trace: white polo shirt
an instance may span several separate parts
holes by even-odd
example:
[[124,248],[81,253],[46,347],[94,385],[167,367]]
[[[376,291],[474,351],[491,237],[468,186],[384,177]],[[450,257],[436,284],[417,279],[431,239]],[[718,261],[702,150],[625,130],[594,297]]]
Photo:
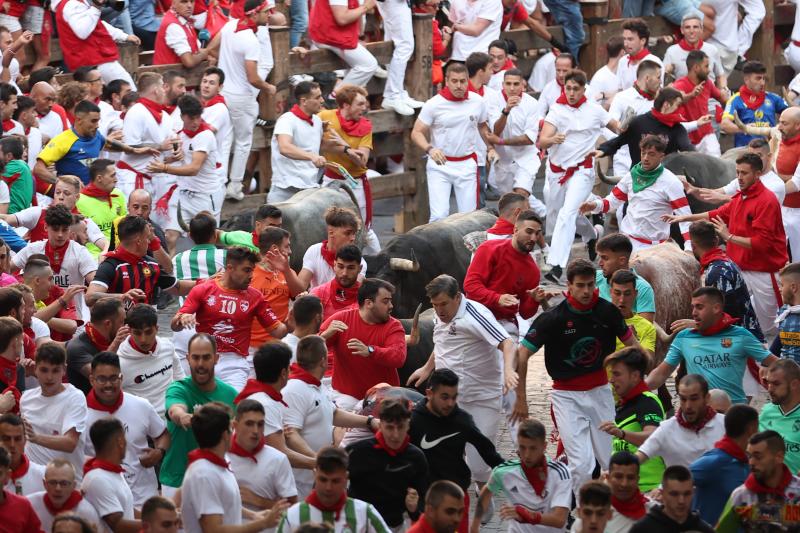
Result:
[[661,456],[667,467],[675,465],[682,465],[687,467],[704,453],[713,448],[715,443],[724,436],[724,416],[717,414],[698,432],[682,427],[677,421],[675,417],[663,421],[638,450],[643,453],[649,458]]
[[88,502],[94,507],[101,519],[101,531],[107,533],[113,533],[111,529],[102,518],[115,513],[122,513],[123,519],[134,520],[134,500],[130,489],[122,474],[108,471],[99,468],[95,468],[87,473],[81,485],[81,491]]
[[565,141],[561,144],[554,144],[548,150],[548,156],[551,163],[566,169],[580,163],[593,150],[602,130],[611,120],[610,114],[598,104],[591,101],[587,101],[577,108],[564,104],[554,104],[544,120],[555,127],[557,132],[565,135]]
[[[674,44],[667,49],[664,56],[663,63],[665,67],[671,64],[675,66],[672,75],[676,80],[688,75],[688,71],[686,60],[690,51],[682,49],[679,44]],[[700,49],[709,57],[709,78],[713,82],[717,76],[724,76],[719,50],[715,44],[705,41]]]
[[[52,530],[52,524],[55,516],[51,514],[44,503],[45,490],[32,494],[27,497],[40,521],[42,531],[48,532]],[[75,514],[83,518],[93,525],[99,530],[101,526],[101,519],[92,504],[83,498],[75,508],[69,512]]]
[[[297,491],[288,456],[266,444],[256,455],[256,461],[248,457],[244,457],[228,452],[225,457],[239,485],[251,491],[257,496],[271,500],[275,500],[297,496]],[[261,510],[257,508],[244,506],[255,511]]]
[[31,127],[26,135],[28,142],[28,164],[31,169],[33,169],[36,163],[37,158],[43,147],[43,136],[41,130],[37,127]]
[[[322,243],[318,243],[309,247],[303,257],[302,268],[308,270],[312,273],[309,289],[327,283],[336,277],[333,268],[322,258],[321,251]],[[362,258],[359,277],[362,278],[366,275],[366,261]]]
[[[488,108],[483,97],[474,92],[468,92],[466,101],[450,101],[438,94],[426,101],[417,119],[430,128],[431,132],[431,144],[435,147],[441,149],[447,156],[458,157],[466,156],[477,152],[478,125],[488,121]],[[488,0],[478,0],[482,3]]]
[[248,82],[245,67],[245,61],[253,61],[258,62],[261,48],[255,33],[250,28],[236,33],[237,19],[231,19],[220,31],[221,37],[218,66],[225,72],[224,95],[247,96],[256,97],[259,91]]
[[19,495],[26,496],[42,490],[43,486],[43,480],[46,467],[29,461],[29,466],[27,472],[21,477],[14,481],[9,474],[8,480],[4,488],[11,493]]
[[459,32],[453,32],[451,60],[464,61],[472,52],[487,52],[490,43],[500,37],[503,12],[503,5],[501,0],[479,0],[475,1],[463,0],[453,0],[450,5],[450,20],[455,23],[470,24],[474,22],[479,18],[491,21],[489,25],[477,36],[469,36]]
[[281,403],[272,399],[265,392],[257,392],[245,398],[257,401],[262,404],[265,410],[265,424],[264,435],[268,436],[274,433],[283,431],[285,415],[287,407]]
[[[134,500],[134,505],[140,506],[151,496],[157,493],[158,484],[154,468],[146,468],[141,465],[139,458],[149,447],[147,438],[155,439],[166,431],[166,424],[163,418],[158,415],[152,405],[145,399],[123,392],[123,403],[112,415],[104,411],[87,408],[86,428],[91,428],[92,424],[100,419],[112,416],[121,422],[125,428],[127,445],[126,452],[122,465],[125,470],[124,478],[131,490]],[[85,452],[87,458],[96,454],[90,439],[86,439]]]
[[433,318],[433,335],[435,368],[449,368],[459,376],[459,390],[462,397],[471,401],[495,398],[500,396],[502,388],[502,358],[497,346],[510,337],[488,309],[480,303],[467,299],[462,293],[461,302],[454,318],[448,323],[442,322],[435,314]]
[[200,193],[208,193],[217,190],[224,179],[221,175],[218,160],[217,140],[213,131],[207,130],[201,132],[190,138],[182,129],[180,134],[184,155],[183,165],[190,165],[195,152],[202,152],[206,154],[206,158],[195,176],[176,176],[179,188]]
[[632,87],[633,83],[637,78],[637,70],[639,65],[644,61],[652,61],[662,66],[661,75],[662,83],[664,74],[662,59],[650,53],[642,59],[634,63],[629,60],[629,55],[625,55],[619,60],[617,70],[617,77],[619,82],[618,87],[619,91]]
[[[46,206],[32,206],[13,214],[15,215],[20,226],[31,230],[36,226],[46,210]],[[83,220],[87,227],[87,235],[90,242],[95,243],[99,240],[106,238],[94,221],[88,217]]]
[[41,387],[24,391],[20,403],[21,414],[31,425],[35,433],[39,434],[57,436],[63,435],[73,429],[79,433],[78,443],[73,451],[69,453],[53,450],[33,443],[28,440],[25,447],[25,453],[31,461],[41,465],[45,465],[55,458],[63,458],[72,464],[76,472],[76,481],[81,481],[84,462],[84,446],[87,430],[86,422],[87,410],[85,395],[71,384],[65,383],[63,391],[53,396],[46,397],[42,395]]
[[280,188],[293,187],[304,189],[318,187],[319,170],[310,160],[295,160],[282,155],[278,146],[278,135],[286,135],[290,137],[292,144],[301,150],[315,154],[319,154],[323,133],[322,121],[316,114],[311,117],[313,125],[298,117],[293,112],[285,112],[275,123],[271,144],[272,183]]
[[[536,99],[526,93],[522,93],[522,98],[518,105],[511,109],[506,119],[506,124],[500,138],[507,139],[521,135],[527,136],[532,142],[536,142],[539,131],[539,122],[540,118],[537,114],[538,104]],[[533,144],[522,146],[497,145],[496,149],[502,163],[515,163],[528,168],[532,165],[538,165],[538,149]],[[506,105],[506,100],[502,93],[498,92],[487,98],[487,103],[490,110],[489,117],[489,126],[492,130],[495,124],[502,116],[502,112]]]
[[[274,61],[269,34],[268,25],[259,26],[256,32],[256,37],[259,43],[259,56],[257,68],[257,71],[261,79],[266,79],[274,66]],[[271,0],[267,2],[273,7],[275,4]]]
[[123,377],[122,388],[125,392],[147,400],[155,410],[159,417],[165,417],[165,400],[166,390],[172,382],[183,379],[185,374],[170,339],[158,337],[154,352],[145,354],[132,347],[130,336],[120,346],[117,352]]
[[199,521],[203,515],[221,515],[223,525],[237,525],[242,523],[242,503],[238,484],[235,476],[232,471],[214,464],[205,459],[200,459],[191,463],[186,470],[182,486],[182,501],[181,514],[185,533],[203,533]]
[[[124,142],[130,146],[137,146],[145,144],[161,145],[164,141],[173,135],[172,117],[165,111],[161,112],[162,119],[160,125],[143,104],[137,103],[129,108],[123,120],[123,134]],[[148,164],[153,160],[153,156],[149,154],[140,155],[123,153],[120,159],[138,171],[143,173],[150,174],[146,169]]]
[[123,125],[122,119],[120,118],[121,112],[115,110],[111,104],[103,100],[99,100],[98,106],[100,109],[100,118],[99,133],[105,137],[107,137],[110,132],[122,129]]

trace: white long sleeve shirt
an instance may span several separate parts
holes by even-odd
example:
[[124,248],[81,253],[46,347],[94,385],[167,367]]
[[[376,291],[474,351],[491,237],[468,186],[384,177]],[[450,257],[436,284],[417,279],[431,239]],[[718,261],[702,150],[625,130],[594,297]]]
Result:
[[63,10],[63,16],[64,20],[70,27],[77,37],[81,39],[87,39],[95,29],[99,21],[103,24],[115,42],[123,42],[127,40],[128,34],[104,21],[100,21],[100,10],[96,7],[82,0],[61,0],[67,2]]

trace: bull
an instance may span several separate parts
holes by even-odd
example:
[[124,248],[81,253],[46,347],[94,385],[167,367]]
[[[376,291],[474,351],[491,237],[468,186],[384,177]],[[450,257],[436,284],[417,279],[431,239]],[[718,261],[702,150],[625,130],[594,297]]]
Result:
[[394,305],[393,315],[400,318],[408,318],[420,302],[424,302],[426,309],[429,305],[425,293],[425,287],[432,279],[441,274],[450,274],[462,284],[470,261],[470,252],[464,244],[463,237],[472,232],[486,230],[495,223],[497,216],[486,209],[465,213],[454,214],[442,220],[417,227],[404,234],[392,238],[378,255],[366,257],[368,277],[376,277],[392,283],[397,290]]
[[417,316],[417,324],[414,323],[416,319],[410,319],[404,318],[400,319],[406,333],[414,339],[407,343],[407,351],[406,360],[402,368],[398,369],[401,384],[405,384],[412,373],[426,363],[433,350],[433,327],[434,309],[428,309]]

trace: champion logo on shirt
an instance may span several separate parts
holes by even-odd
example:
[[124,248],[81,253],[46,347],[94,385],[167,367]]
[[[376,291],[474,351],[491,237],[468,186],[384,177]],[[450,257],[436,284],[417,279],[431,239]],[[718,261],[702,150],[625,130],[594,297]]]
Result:
[[146,373],[138,375],[134,378],[134,384],[140,384],[149,379],[157,376],[162,375],[171,370],[173,365],[170,363],[164,365],[161,369],[157,370],[152,373]]

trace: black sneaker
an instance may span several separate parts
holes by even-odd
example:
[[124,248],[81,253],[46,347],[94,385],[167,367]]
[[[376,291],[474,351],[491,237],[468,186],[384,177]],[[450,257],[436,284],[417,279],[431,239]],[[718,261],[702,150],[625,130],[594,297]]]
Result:
[[587,249],[589,260],[592,262],[594,262],[597,256],[596,247],[597,239],[593,239],[587,242]]
[[562,268],[558,265],[554,265],[551,269],[547,274],[544,275],[545,279],[557,285],[561,283],[561,278],[563,273]]

